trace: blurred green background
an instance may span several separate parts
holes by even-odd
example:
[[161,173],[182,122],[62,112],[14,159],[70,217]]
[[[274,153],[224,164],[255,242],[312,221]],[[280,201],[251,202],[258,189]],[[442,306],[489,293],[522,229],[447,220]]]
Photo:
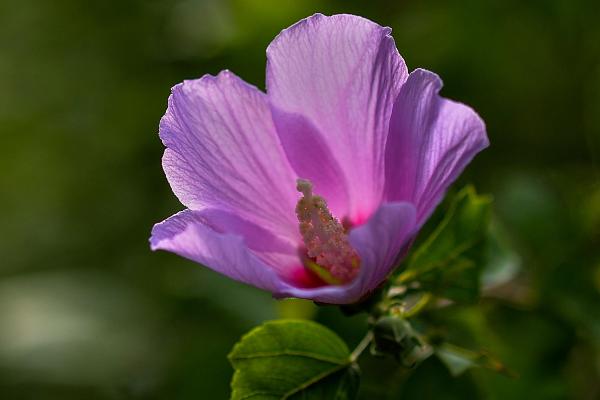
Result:
[[[282,316],[312,317],[333,328],[353,346],[364,332],[364,316],[346,318],[334,307],[316,307],[308,303],[276,302],[267,294],[229,280],[169,253],[150,253],[147,240],[152,225],[182,208],[170,191],[159,162],[164,149],[157,136],[158,122],[165,110],[170,87],[180,81],[227,68],[264,89],[265,47],[280,30],[315,12],[358,14],[393,28],[393,36],[410,69],[422,67],[438,72],[445,81],[444,95],[471,104],[486,120],[492,146],[479,156],[460,180],[474,183],[480,192],[493,194],[499,222],[519,256],[514,263],[521,267],[515,279],[484,298],[478,307],[466,307],[443,316],[477,348],[487,349],[520,375],[517,380],[478,370],[453,380],[437,360],[428,360],[408,377],[393,362],[365,359],[362,399],[596,399],[600,398],[600,168],[600,8],[597,1],[545,0],[388,1],[208,0],[159,1],[1,0],[0,5],[0,129],[4,154],[0,158],[0,341],[0,399],[226,399],[232,371],[225,356],[241,334],[262,321]],[[375,386],[374,376],[386,376],[386,387]]]

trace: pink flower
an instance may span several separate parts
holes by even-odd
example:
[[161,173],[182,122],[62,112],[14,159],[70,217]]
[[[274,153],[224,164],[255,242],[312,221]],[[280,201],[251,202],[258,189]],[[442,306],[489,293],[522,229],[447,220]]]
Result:
[[267,95],[227,71],[178,84],[172,90],[167,111],[160,124],[160,136],[166,148],[162,163],[171,188],[187,209],[154,226],[150,248],[170,251],[197,262],[227,276],[273,293],[277,297],[299,297],[327,303],[343,304],[359,301],[384,281],[408,249],[417,232],[443,197],[446,190],[478,152],[488,145],[484,123],[470,107],[438,96],[442,83],[436,74],[419,68],[409,74],[388,29],[359,16],[316,14],[281,32],[267,48]]

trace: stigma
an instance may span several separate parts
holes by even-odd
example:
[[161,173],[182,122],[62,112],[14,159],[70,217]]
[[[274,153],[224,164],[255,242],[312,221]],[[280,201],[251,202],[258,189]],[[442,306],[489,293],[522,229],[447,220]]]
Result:
[[346,284],[355,278],[360,268],[360,259],[356,251],[351,245],[343,226],[330,212],[324,199],[320,196],[312,194],[312,182],[302,179],[297,179],[297,189],[303,195],[297,203],[296,212],[299,223],[299,228],[306,250],[305,266],[320,277],[324,281],[329,284]]

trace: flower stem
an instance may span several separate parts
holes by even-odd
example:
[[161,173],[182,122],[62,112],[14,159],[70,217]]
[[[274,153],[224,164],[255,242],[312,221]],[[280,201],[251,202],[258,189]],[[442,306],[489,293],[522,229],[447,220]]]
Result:
[[350,356],[350,360],[353,364],[354,363],[371,342],[373,338],[373,333],[372,331],[368,331],[364,338],[361,341],[356,347]]

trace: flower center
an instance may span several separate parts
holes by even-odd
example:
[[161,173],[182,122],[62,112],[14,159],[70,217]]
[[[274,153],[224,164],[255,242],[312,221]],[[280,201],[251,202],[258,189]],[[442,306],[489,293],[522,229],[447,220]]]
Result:
[[312,184],[309,180],[297,179],[297,190],[303,194],[302,198],[297,202],[296,211],[300,230],[306,249],[307,257],[304,261],[304,265],[328,284],[344,284],[349,282],[357,275],[360,265],[360,259],[357,253],[350,243],[343,226],[330,212],[324,199],[312,193]]

